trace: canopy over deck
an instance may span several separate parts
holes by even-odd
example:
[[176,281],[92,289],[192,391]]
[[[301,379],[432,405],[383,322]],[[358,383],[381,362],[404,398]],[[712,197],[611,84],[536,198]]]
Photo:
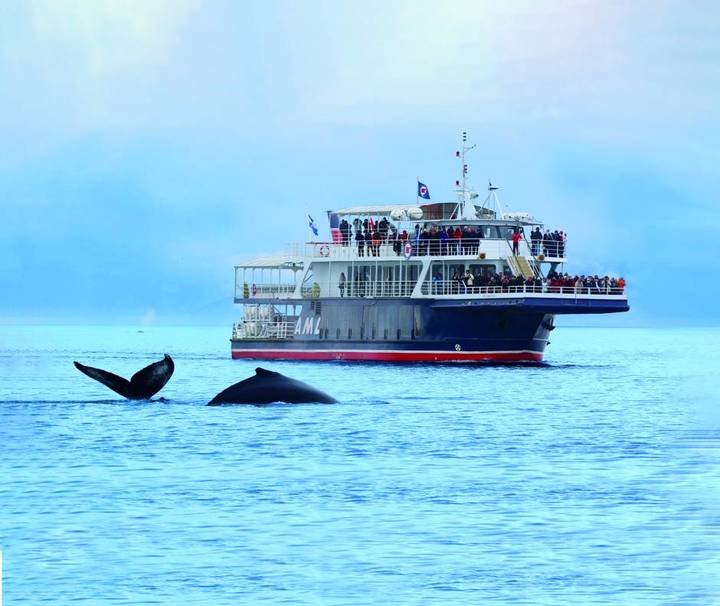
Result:
[[275,255],[259,256],[246,261],[242,262],[235,266],[236,268],[257,269],[283,269],[294,270],[303,268],[303,263],[301,259],[296,257],[292,257],[289,255],[277,254]]
[[360,216],[364,215],[371,216],[389,216],[394,212],[410,211],[412,209],[421,208],[428,205],[408,204],[379,204],[375,205],[369,205],[349,207],[337,210],[328,211],[339,216]]
[[496,213],[482,205],[474,204],[475,218],[461,217],[458,212],[458,202],[434,202],[422,204],[384,204],[356,206],[328,211],[328,213],[341,217],[389,217],[394,220],[411,223],[420,222],[430,222],[438,224],[453,224],[468,225],[489,224],[513,226],[522,225],[544,225],[541,221],[524,212],[506,212],[501,219],[496,218]]

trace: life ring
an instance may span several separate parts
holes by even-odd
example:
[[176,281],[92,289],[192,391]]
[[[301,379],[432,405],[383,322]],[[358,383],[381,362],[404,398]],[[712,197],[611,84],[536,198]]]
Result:
[[255,283],[253,283],[252,286],[252,293],[254,297],[257,293],[257,287]]
[[324,257],[328,257],[330,253],[330,250],[328,245],[324,245],[320,246],[319,251],[320,256]]
[[406,259],[408,259],[412,256],[413,248],[412,250],[412,245],[410,242],[406,242],[404,246],[404,255]]

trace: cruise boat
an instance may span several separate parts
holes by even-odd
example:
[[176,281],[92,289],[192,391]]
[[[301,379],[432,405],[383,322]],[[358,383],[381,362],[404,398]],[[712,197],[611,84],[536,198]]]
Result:
[[467,156],[471,149],[463,132],[461,151],[457,151],[461,177],[455,184],[457,199],[450,202],[432,202],[425,186],[419,183],[416,204],[354,206],[328,211],[329,238],[292,244],[283,252],[249,260],[235,267],[234,303],[240,307],[240,318],[232,329],[231,354],[233,358],[407,362],[541,362],[557,314],[615,314],[629,310],[624,281],[566,274],[568,240],[560,231],[548,237],[543,223],[526,212],[503,212],[495,185],[490,184],[484,200],[469,186]]

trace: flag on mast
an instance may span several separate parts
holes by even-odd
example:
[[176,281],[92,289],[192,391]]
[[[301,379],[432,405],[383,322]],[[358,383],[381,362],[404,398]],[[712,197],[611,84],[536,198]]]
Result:
[[318,230],[313,218],[309,215],[308,216],[309,220],[309,224],[308,225],[310,229],[313,233],[316,238],[318,235]]
[[426,199],[430,200],[430,196],[429,191],[426,185],[422,183],[418,180],[417,197],[420,198]]

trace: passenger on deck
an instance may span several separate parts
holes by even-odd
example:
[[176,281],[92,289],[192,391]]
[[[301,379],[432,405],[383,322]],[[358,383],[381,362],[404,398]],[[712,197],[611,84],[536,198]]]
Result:
[[448,231],[444,225],[439,235],[440,243],[440,254],[445,255],[449,254],[448,245],[449,238]]
[[380,248],[382,241],[382,237],[380,232],[377,228],[372,235],[373,256],[380,256]]
[[355,238],[357,244],[358,250],[358,256],[363,258],[365,247],[365,238],[361,230],[357,228]]
[[340,294],[341,299],[344,295],[345,288],[346,284],[346,277],[344,273],[345,272],[341,272],[339,278],[339,283],[338,285],[340,293]]
[[428,255],[428,247],[429,243],[430,235],[427,229],[428,228],[424,228],[420,234],[420,240],[419,255]]
[[451,226],[452,234],[452,241],[449,243],[452,248],[452,255],[460,255],[460,244],[462,241],[462,232],[458,226],[454,230]]
[[440,254],[440,234],[437,227],[433,226],[430,231],[429,241],[430,243],[430,254],[436,256]]
[[543,254],[546,256],[550,256],[550,252],[553,240],[552,241],[552,236],[549,230],[547,230],[543,236],[542,245],[543,243]]
[[475,288],[475,291],[479,293],[482,292],[482,287],[486,285],[485,280],[480,270],[477,270],[474,277],[473,283]]
[[[396,229],[391,232],[390,239],[391,237],[392,248],[394,253],[399,256],[401,254],[402,244],[399,235]],[[390,226],[393,228],[395,226]]]
[[533,256],[537,256],[540,253],[542,240],[543,240],[543,236],[541,232],[539,227],[537,227],[531,232],[532,254]]
[[474,283],[474,279],[472,274],[471,274],[470,270],[466,270],[464,275],[462,279],[465,289],[465,293],[472,289]]
[[383,217],[379,222],[378,227],[380,234],[381,238],[383,241],[387,239],[387,236],[389,227],[389,223],[387,218]]
[[469,230],[467,226],[463,226],[460,233],[461,250],[461,254],[465,255],[470,254],[471,250],[470,249],[470,234]]
[[343,218],[339,226],[340,231],[341,235],[342,245],[347,246],[349,242],[350,236],[350,226],[346,219]]
[[513,228],[513,232],[511,237],[512,241],[512,251],[514,256],[519,256],[519,244],[522,237],[518,228]]

